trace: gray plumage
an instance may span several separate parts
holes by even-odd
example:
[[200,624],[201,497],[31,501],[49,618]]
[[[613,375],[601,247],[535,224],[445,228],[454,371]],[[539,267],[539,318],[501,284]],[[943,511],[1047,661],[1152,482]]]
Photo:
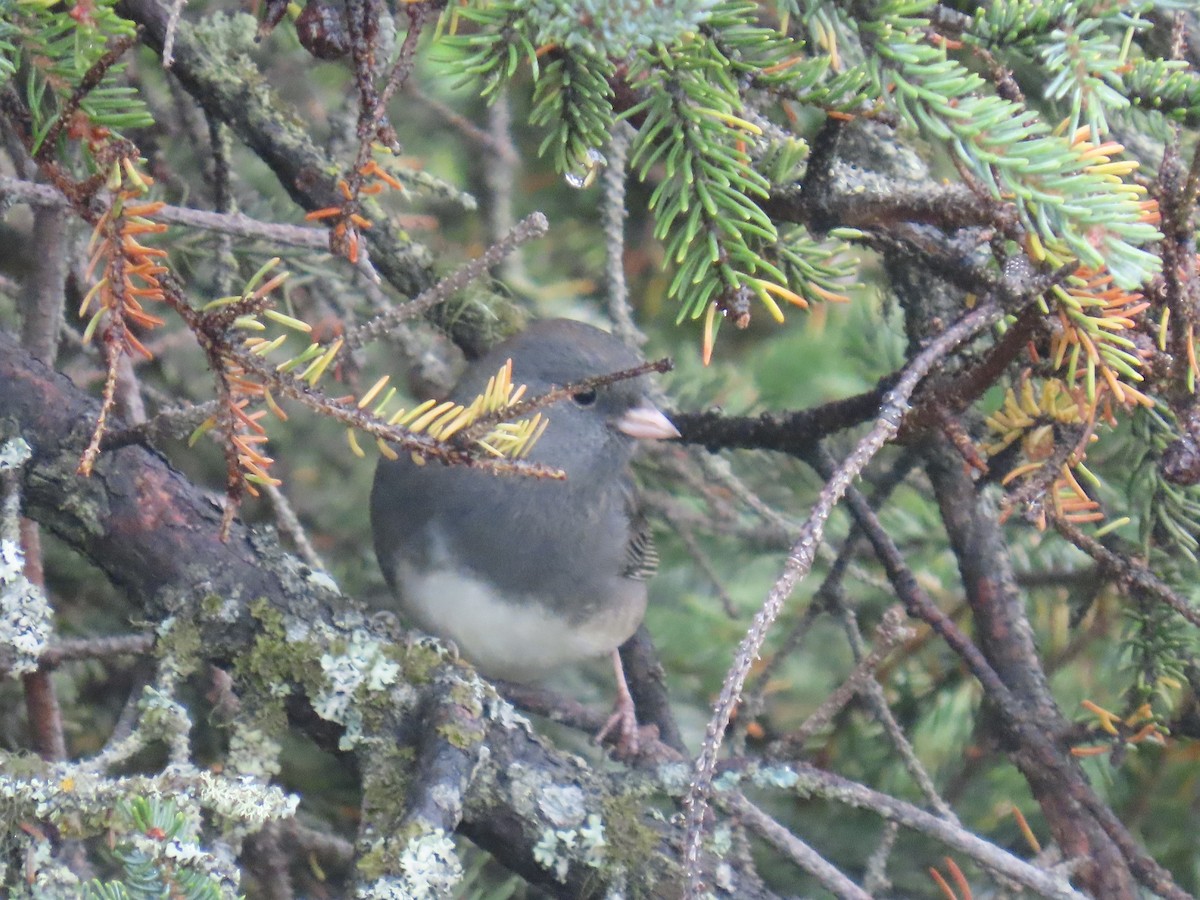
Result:
[[[402,611],[421,628],[454,641],[464,656],[488,675],[515,680],[535,679],[558,666],[610,652],[632,634],[644,616],[646,581],[657,558],[646,525],[637,511],[629,467],[637,440],[625,431],[652,438],[675,436],[673,426],[645,400],[643,378],[617,383],[546,408],[549,425],[528,458],[564,469],[566,482],[504,476],[431,462],[418,467],[405,452],[397,461],[380,460],[371,497],[371,514],[377,558]],[[527,384],[530,396],[595,375],[635,366],[641,361],[611,334],[569,320],[544,320],[502,344],[471,365],[450,398],[468,403],[510,357],[513,361],[513,381]]]

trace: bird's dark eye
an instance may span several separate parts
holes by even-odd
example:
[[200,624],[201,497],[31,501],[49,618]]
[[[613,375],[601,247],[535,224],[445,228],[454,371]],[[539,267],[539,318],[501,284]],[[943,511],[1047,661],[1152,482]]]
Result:
[[597,397],[597,393],[595,389],[590,389],[572,394],[572,400],[578,405],[582,407],[588,407],[595,403]]

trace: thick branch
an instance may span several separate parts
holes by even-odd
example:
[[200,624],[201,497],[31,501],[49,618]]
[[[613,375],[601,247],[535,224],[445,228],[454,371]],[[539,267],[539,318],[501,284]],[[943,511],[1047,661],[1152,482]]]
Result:
[[[222,512],[210,493],[196,488],[156,453],[134,445],[100,455],[92,479],[80,478],[74,470],[98,405],[66,379],[33,360],[11,336],[0,332],[0,419],[14,423],[35,451],[25,473],[26,513],[85,555],[140,606],[145,620],[160,621],[166,614],[198,606],[203,598],[221,598],[221,614],[196,621],[206,658],[222,663],[249,653],[259,635],[259,622],[250,614],[251,601],[264,601],[281,614],[334,628],[354,602],[322,588],[310,569],[282,552],[272,537],[255,533],[235,522],[225,543],[219,537]],[[542,866],[533,852],[545,831],[553,826],[537,799],[539,792],[571,787],[585,815],[596,815],[609,831],[634,828],[644,837],[642,857],[633,862],[642,877],[678,884],[682,831],[642,813],[640,801],[630,799],[572,755],[555,751],[508,716],[485,717],[487,753],[473,773],[462,797],[461,830],[511,868],[540,883],[557,896],[578,897],[585,890],[603,892],[610,873],[573,860],[562,879]],[[380,740],[359,743],[360,768],[368,767],[376,746],[394,746],[396,731],[412,733],[400,721],[412,708],[393,709],[380,725]],[[430,682],[414,686],[430,698],[418,710],[448,710],[445,683],[462,681],[461,675],[444,682],[435,672]],[[422,764],[451,779],[456,762],[430,743]],[[753,878],[735,871],[739,897],[769,897]],[[330,737],[331,724],[310,716],[302,726],[323,741]],[[428,817],[425,794],[414,793],[415,814]],[[611,821],[614,810],[622,810],[620,823]]]
[[[1102,897],[1134,897],[1129,867],[1110,837],[1082,810],[1070,793],[1090,792],[1085,775],[1060,746],[1051,750],[1053,737],[1065,730],[1066,721],[1050,693],[999,526],[995,506],[978,495],[958,456],[947,448],[931,449],[927,467],[952,547],[958,560],[967,600],[975,617],[978,644],[1021,708],[1022,724],[1013,721],[1013,710],[1003,717],[1001,727],[1014,760],[1030,784],[1060,845],[1069,856],[1085,859],[1081,882]],[[1052,738],[1038,753],[1026,745],[1030,735],[1039,732]],[[1045,753],[1058,755],[1054,765],[1046,767]]]

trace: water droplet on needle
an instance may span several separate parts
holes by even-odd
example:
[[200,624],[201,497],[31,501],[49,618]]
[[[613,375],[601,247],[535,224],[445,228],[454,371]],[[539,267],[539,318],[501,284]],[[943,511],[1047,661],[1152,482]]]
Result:
[[586,153],[582,171],[568,172],[565,176],[567,183],[571,186],[578,189],[585,189],[591,186],[602,169],[607,166],[608,162],[605,156],[600,151],[590,147]]

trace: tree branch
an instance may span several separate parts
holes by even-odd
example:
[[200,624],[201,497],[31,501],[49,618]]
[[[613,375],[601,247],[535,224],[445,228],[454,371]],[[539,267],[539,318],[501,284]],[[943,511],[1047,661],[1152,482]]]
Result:
[[[156,621],[206,608],[206,598],[221,598],[219,615],[198,615],[194,621],[204,658],[221,664],[245,658],[264,637],[262,621],[250,609],[269,609],[289,620],[343,634],[343,621],[370,635],[356,603],[329,590],[325,579],[283,552],[272,538],[235,523],[226,542],[220,539],[221,509],[208,492],[197,489],[155,452],[134,445],[101,455],[90,480],[76,475],[78,455],[97,404],[69,382],[30,358],[9,335],[0,332],[0,419],[15,422],[35,452],[24,472],[26,512],[88,558],[139,605],[145,620]],[[445,661],[429,667],[428,650],[418,644],[416,660],[431,674],[411,684],[425,702],[414,709],[431,710],[444,723],[464,696],[480,695],[486,714],[476,720],[488,749],[463,787],[460,830],[506,865],[560,897],[578,897],[586,890],[618,889],[636,877],[654,886],[680,883],[682,830],[642,810],[640,801],[627,797],[619,780],[611,784],[572,755],[558,752],[536,737],[488,687]],[[600,869],[560,846],[563,871],[548,871],[537,848],[547,830],[564,829],[549,798],[569,790],[584,824],[594,814],[612,839],[624,830],[641,838],[625,849],[632,856]],[[394,747],[396,734],[411,734],[421,718],[410,704],[393,699],[376,727],[378,740],[359,741],[360,769],[377,764],[384,747]],[[423,753],[425,768],[444,780],[457,764],[431,743]],[[299,724],[320,742],[336,741],[341,729],[310,714]],[[751,875],[734,871],[739,897],[770,897]],[[429,810],[424,784],[410,795],[413,810]],[[448,784],[463,784],[457,775]],[[443,824],[457,814],[451,809]]]

